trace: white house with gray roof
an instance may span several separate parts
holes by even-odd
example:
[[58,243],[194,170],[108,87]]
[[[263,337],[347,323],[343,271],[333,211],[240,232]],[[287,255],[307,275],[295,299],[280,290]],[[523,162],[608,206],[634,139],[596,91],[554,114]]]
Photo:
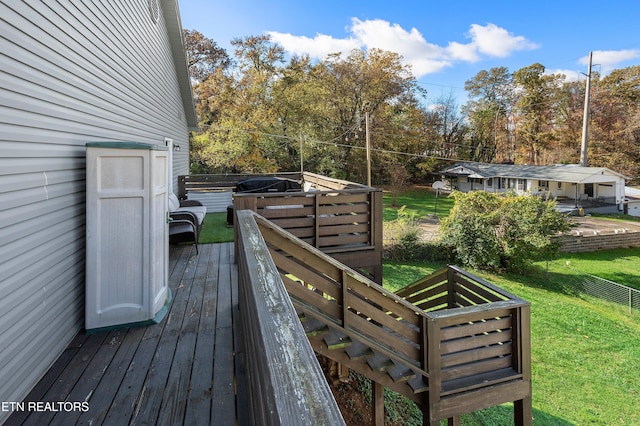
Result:
[[593,208],[597,206],[622,211],[625,198],[625,183],[627,179],[624,175],[603,167],[584,167],[576,165],[557,165],[539,166],[467,162],[456,164],[440,172],[444,181],[448,182],[448,188],[465,192],[476,190],[482,190],[492,192],[506,192],[511,190],[517,193],[528,193],[556,198],[560,202],[569,202],[577,207],[588,206]]
[[[173,178],[189,171],[189,131],[196,123],[177,0],[157,0],[31,1],[0,0],[0,249],[0,402],[20,402],[84,326],[85,288],[85,144],[96,141],[130,141],[159,145],[180,146],[180,151],[171,150]],[[0,424],[12,413],[0,410]]]

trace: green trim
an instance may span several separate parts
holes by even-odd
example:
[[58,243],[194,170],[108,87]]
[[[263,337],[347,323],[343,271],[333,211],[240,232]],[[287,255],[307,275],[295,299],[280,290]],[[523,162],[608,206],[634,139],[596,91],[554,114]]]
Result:
[[127,149],[150,150],[167,151],[168,147],[166,146],[147,143],[126,141],[128,142],[108,141],[102,141],[100,142],[92,142],[86,143],[86,148],[99,148],[122,149]]
[[135,327],[145,327],[151,325],[160,323],[168,313],[171,304],[172,298],[172,293],[170,289],[168,289],[167,297],[164,304],[160,309],[155,315],[154,317],[148,320],[130,323],[112,325],[110,326],[88,329],[85,330],[86,334],[93,334],[102,332],[106,332],[114,330]]

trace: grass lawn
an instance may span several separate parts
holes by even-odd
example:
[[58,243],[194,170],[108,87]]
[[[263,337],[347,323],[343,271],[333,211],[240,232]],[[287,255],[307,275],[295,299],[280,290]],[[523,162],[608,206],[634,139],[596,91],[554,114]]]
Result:
[[399,195],[396,201],[397,207],[392,206],[392,194],[386,190],[383,195],[383,221],[389,221],[397,219],[397,212],[400,207],[405,206],[405,212],[419,218],[423,218],[435,214],[439,217],[448,216],[450,210],[453,206],[454,200],[448,197],[448,194],[440,192],[436,199],[436,193],[427,188],[423,189],[417,187]]
[[234,231],[232,227],[226,227],[226,212],[222,212],[218,213],[207,213],[199,238],[199,244],[206,244],[215,243],[230,242],[234,240]]
[[[565,256],[550,264],[547,274],[545,261],[522,274],[497,275],[474,272],[491,282],[531,302],[533,399],[534,425],[585,425],[640,424],[640,314],[629,315],[627,307],[576,294],[572,291],[570,283],[577,280],[578,273],[565,265],[568,261],[584,270],[593,264],[598,275],[615,276],[619,270],[626,269],[629,259],[640,255],[638,248]],[[444,265],[415,262],[408,264],[384,262],[385,287],[395,290]],[[489,425],[496,426],[512,424],[512,406],[504,405],[462,417],[462,425]]]

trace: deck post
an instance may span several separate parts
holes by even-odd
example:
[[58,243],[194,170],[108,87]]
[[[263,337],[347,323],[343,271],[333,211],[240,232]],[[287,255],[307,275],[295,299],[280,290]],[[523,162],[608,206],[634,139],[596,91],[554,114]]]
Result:
[[385,417],[384,410],[384,386],[381,384],[371,379],[372,389],[372,407],[373,411],[372,416],[374,426],[384,426],[384,421]]
[[517,341],[517,367],[522,373],[522,380],[529,383],[529,389],[528,396],[520,400],[514,401],[514,424],[517,426],[530,426],[533,422],[531,378],[531,340],[530,331],[531,327],[530,318],[530,305],[524,305],[515,311],[516,320],[519,339]]

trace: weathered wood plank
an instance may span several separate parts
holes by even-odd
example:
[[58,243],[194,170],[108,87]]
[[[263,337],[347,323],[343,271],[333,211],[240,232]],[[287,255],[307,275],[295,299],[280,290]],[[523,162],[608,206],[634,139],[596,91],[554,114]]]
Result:
[[[27,396],[23,402],[29,402],[46,401],[46,394],[50,389],[59,379],[65,370],[82,348],[89,336],[82,332],[77,334],[67,348],[56,361],[41,380],[36,385]],[[14,411],[10,417],[7,424],[22,424],[30,415],[30,411]]]
[[156,350],[141,392],[138,408],[130,421],[138,423],[156,423],[163,403],[163,398],[175,352],[177,347],[178,338],[187,307],[190,289],[189,282],[193,280],[196,270],[196,255],[188,261],[181,280],[177,287],[173,290],[174,296],[172,307],[165,320],[165,325]]
[[[61,402],[66,400],[67,396],[76,385],[83,375],[90,364],[94,357],[102,346],[109,333],[97,333],[89,336],[82,346],[77,352],[71,361],[64,369],[59,376],[61,379],[56,381],[45,393],[40,401],[55,402]],[[56,412],[48,411],[36,411],[29,414],[28,421],[34,424],[49,424]]]
[[210,414],[212,393],[211,386],[213,379],[213,353],[215,337],[215,328],[218,281],[221,245],[202,245],[200,255],[208,260],[207,277],[202,298],[202,303],[197,333],[197,339],[191,372],[191,382],[188,393],[184,424],[201,424],[211,422]]
[[258,228],[253,212],[239,211],[237,225],[239,238],[235,241],[238,245],[239,288],[242,296],[240,310],[242,317],[241,322],[247,348],[251,345],[252,350],[246,352],[247,373],[253,398],[251,406],[251,422],[269,424],[345,424],[318,363],[306,337],[295,310]]
[[[90,401],[90,409],[79,417],[77,424],[102,424],[113,401],[123,379],[130,365],[132,359],[144,335],[145,330],[141,327],[133,328],[127,330],[126,335],[113,359],[105,371],[102,379],[93,392]],[[65,423],[70,423],[70,419],[65,418]]]
[[236,425],[236,413],[234,384],[235,368],[233,354],[233,333],[232,302],[230,252],[224,246],[220,256],[220,263],[217,312],[217,318],[215,332],[214,358],[213,375],[215,379],[213,383],[213,401],[211,407],[211,418],[221,425]]
[[[73,389],[67,395],[65,400],[72,401],[90,401],[95,389],[102,378],[105,371],[111,362],[114,356],[121,344],[123,338],[127,331],[125,330],[116,330],[108,332],[101,346],[88,364],[86,368],[92,374],[84,374],[80,376]],[[76,410],[69,412],[60,412],[53,417],[52,422],[70,423],[74,424],[82,411]],[[101,398],[103,395],[96,395],[96,398]]]
[[165,396],[157,420],[158,424],[176,424],[184,420],[187,400],[184,396],[189,393],[197,335],[201,315],[205,283],[207,279],[208,261],[211,245],[207,245],[197,258],[193,278],[190,282],[183,278],[182,286],[188,291],[189,296],[185,312],[179,332],[177,343],[165,389]]

